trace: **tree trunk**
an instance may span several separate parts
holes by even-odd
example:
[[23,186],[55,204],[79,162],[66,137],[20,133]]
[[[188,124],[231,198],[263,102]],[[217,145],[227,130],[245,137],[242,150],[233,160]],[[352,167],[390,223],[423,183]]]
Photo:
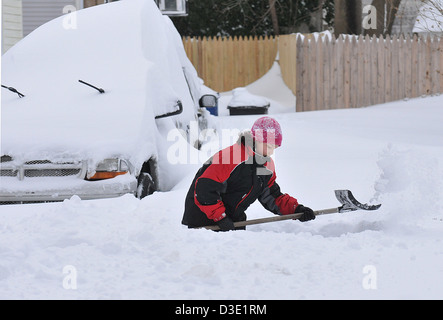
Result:
[[384,34],[385,24],[385,6],[386,0],[373,0],[372,5],[373,6],[375,7],[376,11],[376,28],[374,29],[365,29],[365,34],[367,34],[371,36],[378,36]]
[[388,1],[387,2],[387,17],[385,34],[390,34],[392,33],[392,29],[395,19],[397,13],[400,5],[401,0],[390,0]]
[[335,33],[337,37],[341,34],[361,34],[362,14],[362,5],[361,1],[351,0],[335,0]]
[[318,2],[318,6],[316,10],[311,13],[311,19],[310,26],[314,33],[315,32],[319,32],[323,31],[323,8],[324,0],[319,0]]
[[269,0],[269,4],[271,17],[273,26],[274,32],[275,35],[279,35],[279,26],[278,19],[275,7],[275,4],[276,0]]

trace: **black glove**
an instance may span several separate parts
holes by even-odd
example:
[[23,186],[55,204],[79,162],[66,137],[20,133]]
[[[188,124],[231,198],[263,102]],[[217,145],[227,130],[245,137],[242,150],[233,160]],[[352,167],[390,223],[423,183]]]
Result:
[[221,220],[217,222],[217,224],[219,227],[221,231],[227,231],[234,230],[235,228],[234,223],[231,218],[227,217],[226,217]]
[[311,208],[303,206],[304,205],[299,204],[296,208],[295,212],[293,213],[303,213],[303,215],[299,218],[297,219],[301,221],[301,222],[305,222],[310,220],[314,220],[316,217],[315,213],[314,212]]

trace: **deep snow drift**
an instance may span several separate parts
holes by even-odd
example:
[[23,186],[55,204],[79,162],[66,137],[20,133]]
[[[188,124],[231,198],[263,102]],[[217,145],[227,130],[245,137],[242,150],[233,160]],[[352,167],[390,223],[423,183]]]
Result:
[[[189,230],[180,224],[185,194],[199,163],[190,164],[187,177],[170,192],[157,192],[141,201],[129,195],[114,199],[83,201],[76,196],[61,203],[0,206],[0,298],[5,299],[341,299],[441,299],[443,280],[443,185],[443,126],[443,97],[422,98],[359,109],[300,113],[280,113],[272,114],[281,124],[284,134],[283,145],[275,154],[277,179],[283,191],[297,197],[300,202],[317,210],[339,206],[333,194],[334,189],[349,188],[360,202],[383,203],[379,211],[324,215],[311,222],[286,221],[248,227],[247,231],[217,233],[205,230]],[[218,119],[220,128],[244,129],[250,127],[257,116],[223,116]],[[272,215],[256,203],[247,211],[249,220]],[[220,147],[231,143],[226,135]]]

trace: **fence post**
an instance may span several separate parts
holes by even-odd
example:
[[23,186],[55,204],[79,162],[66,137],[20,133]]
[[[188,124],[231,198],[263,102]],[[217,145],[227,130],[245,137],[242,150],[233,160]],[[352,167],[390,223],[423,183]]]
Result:
[[391,77],[392,85],[392,101],[399,100],[400,94],[399,96],[400,86],[400,65],[399,67],[400,62],[399,41],[398,35],[394,35],[392,39],[392,50],[391,54],[392,68],[392,79]]
[[360,67],[358,63],[358,51],[356,39],[356,36],[351,36],[350,41],[350,46],[349,50],[350,58],[349,56],[350,61],[349,68],[350,66],[349,73],[350,71],[349,78],[349,94],[350,92],[349,101],[349,107],[354,108],[359,107],[358,102],[358,97],[360,94],[358,91],[358,82],[361,77],[361,72]]
[[391,39],[389,35],[387,35],[384,42],[385,57],[385,67],[384,71],[385,85],[384,96],[385,94],[384,102],[388,102],[392,101],[392,84],[391,80],[392,76],[392,53],[391,46],[392,48],[392,43]]
[[438,88],[439,90],[439,80],[440,82],[439,75],[440,69],[438,52],[439,41],[438,37],[433,37],[431,45],[431,59],[432,63],[431,72],[432,72],[431,77],[432,81],[431,94],[435,94],[439,93]]
[[378,103],[378,91],[377,86],[378,84],[377,80],[378,80],[377,74],[378,76],[378,39],[374,34],[369,41],[370,41],[370,59],[371,79],[370,98],[369,102],[370,106]]
[[337,107],[337,93],[338,75],[337,54],[338,56],[337,41],[335,35],[332,35],[332,39],[330,44],[331,46],[329,53],[330,51],[330,59],[331,63],[330,72],[331,76],[330,85],[331,85],[330,90],[330,102],[329,109],[336,109]]
[[431,94],[432,90],[432,76],[433,72],[432,65],[432,58],[431,53],[432,41],[430,35],[428,35],[425,40],[425,83],[424,94],[427,95]]
[[404,52],[404,79],[405,77],[404,84],[404,97],[407,98],[411,98],[412,94],[412,59],[411,55],[412,51],[412,44],[411,46],[412,41],[411,38],[408,34],[405,38],[404,47],[403,46]]
[[371,96],[372,82],[371,75],[372,77],[371,68],[371,43],[369,35],[365,35],[367,36],[361,38],[362,46],[362,56],[364,68],[362,86],[363,93],[363,97],[361,101],[361,106],[369,106],[371,103]]
[[343,77],[344,71],[344,50],[343,52],[344,44],[344,40],[342,35],[339,35],[336,42],[336,55],[335,57],[337,74],[336,81],[336,91],[335,89],[336,97],[336,108],[343,108],[344,106],[344,87],[343,83],[344,83]]
[[315,42],[316,39],[312,39],[311,41],[315,41],[314,53],[316,62],[315,87],[315,104],[313,105],[311,110],[323,110],[325,106],[324,102],[323,87],[325,85],[323,80],[324,72],[323,50],[323,41],[322,36],[319,36]]
[[323,109],[330,109],[331,107],[330,91],[331,85],[331,63],[330,58],[331,46],[329,41],[329,37],[325,36],[324,45],[322,51],[322,55],[320,58],[323,68],[323,79],[320,79],[322,82],[321,88],[323,96]]
[[365,103],[366,93],[366,87],[365,85],[367,80],[366,71],[366,66],[367,62],[365,58],[366,44],[364,38],[364,36],[360,35],[357,40],[356,54],[357,56],[356,61],[358,69],[358,78],[356,81],[356,94],[355,92],[356,97],[355,99],[356,107],[360,107],[365,106],[366,102]]
[[349,108],[351,99],[350,97],[351,91],[350,93],[351,79],[351,72],[350,68],[351,64],[351,55],[350,40],[349,36],[346,36],[344,40],[344,53],[343,55],[344,57],[343,88],[344,103],[343,107],[345,108]]
[[418,81],[417,81],[419,73],[418,72],[418,43],[419,39],[418,39],[417,35],[414,35],[412,39],[411,46],[411,56],[412,64],[411,62],[412,67],[411,74],[411,98],[414,98],[419,96],[418,87]]
[[304,56],[303,51],[303,41],[302,37],[299,35],[297,36],[296,45],[296,61],[297,65],[296,70],[296,82],[295,80],[296,88],[296,112],[300,112],[303,111],[304,92],[305,92],[304,88],[303,61]]
[[439,50],[438,48],[439,56],[439,67],[438,71],[439,83],[439,93],[443,93],[443,41],[440,37],[439,40]]
[[310,80],[309,76],[308,67],[310,62],[309,49],[309,39],[306,37],[304,37],[303,44],[303,55],[304,55],[302,71],[304,80],[303,83],[303,88],[304,92],[303,97],[303,111],[307,111],[309,110],[310,102]]
[[398,58],[399,56],[398,63],[398,100],[401,99],[405,98],[405,82],[406,78],[405,73],[406,69],[405,52],[405,40],[403,35],[402,33],[398,39]]
[[438,53],[439,67],[437,73],[438,73],[439,83],[438,93],[443,93],[443,41],[440,37],[438,41],[439,42],[438,47]]

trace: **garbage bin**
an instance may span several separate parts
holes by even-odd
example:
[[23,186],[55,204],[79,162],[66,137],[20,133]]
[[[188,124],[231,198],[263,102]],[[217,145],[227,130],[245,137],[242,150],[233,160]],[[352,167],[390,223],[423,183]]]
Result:
[[263,114],[267,114],[270,103],[265,98],[258,96],[253,95],[248,92],[245,88],[237,88],[233,90],[233,96],[227,107],[231,115],[244,115]]
[[232,115],[245,115],[264,114],[268,114],[268,109],[270,105],[271,104],[266,104],[268,105],[260,106],[234,106],[236,107],[228,106],[228,108],[231,116]]

